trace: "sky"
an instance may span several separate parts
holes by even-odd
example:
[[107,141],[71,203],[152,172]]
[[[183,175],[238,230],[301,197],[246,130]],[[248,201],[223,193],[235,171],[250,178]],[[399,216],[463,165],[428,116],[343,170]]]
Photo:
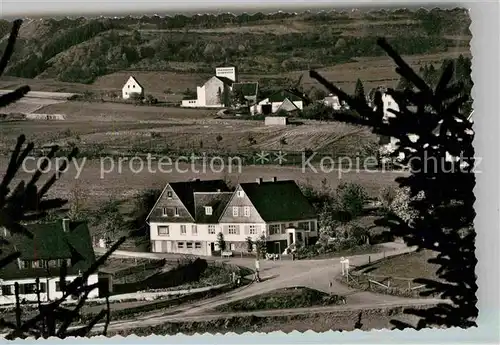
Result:
[[384,7],[404,7],[408,8],[423,7],[455,7],[456,1],[428,1],[420,3],[414,1],[406,2],[399,0],[388,0],[378,1],[374,5],[374,1],[360,0],[343,1],[335,0],[240,0],[219,0],[215,1],[185,0],[181,1],[175,0],[140,0],[136,1],[126,0],[88,0],[84,1],[70,0],[0,0],[0,17],[6,19],[33,17],[59,16],[107,16],[140,15],[146,14],[150,15],[157,14],[161,16],[182,13],[186,14],[227,12],[238,13],[246,12],[253,13],[261,11],[272,12],[280,10],[288,12],[297,12],[307,10],[326,10],[335,8],[339,10],[357,8],[368,10]]

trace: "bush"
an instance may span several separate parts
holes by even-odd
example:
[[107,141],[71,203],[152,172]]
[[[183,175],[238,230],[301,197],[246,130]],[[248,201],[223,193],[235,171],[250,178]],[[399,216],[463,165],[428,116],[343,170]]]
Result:
[[352,220],[353,219],[360,216],[363,214],[364,207],[368,199],[368,195],[365,190],[362,186],[354,183],[345,183],[338,186],[336,192],[337,203],[339,209],[349,214]]

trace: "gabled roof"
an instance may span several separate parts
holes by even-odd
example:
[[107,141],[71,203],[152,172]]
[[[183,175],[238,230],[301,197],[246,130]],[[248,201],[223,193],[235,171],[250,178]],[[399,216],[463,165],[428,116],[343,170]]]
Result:
[[[195,215],[194,217],[196,222],[202,224],[216,224],[222,214],[233,194],[233,192],[229,192],[211,193],[195,192],[194,195],[195,211]],[[205,210],[205,206],[212,206],[212,215],[207,215]]]
[[300,109],[292,102],[292,101],[287,98],[286,98],[279,107],[276,111],[276,112],[280,112],[278,111],[283,110],[287,112],[290,112],[295,111]]
[[223,82],[225,84],[229,86],[232,86],[234,83],[234,81],[226,77],[214,76]]
[[[68,269],[67,274],[78,274],[80,270],[82,273],[89,268],[96,260],[87,223],[80,221],[71,221],[66,232],[64,231],[62,220],[49,223],[26,225],[25,228],[34,235],[32,239],[22,234],[15,234],[7,235],[6,240],[10,243],[7,245],[2,245],[2,255],[5,256],[9,253],[20,252],[20,260],[46,260],[71,259],[71,265]],[[0,279],[13,279],[27,277],[57,277],[60,273],[60,268],[45,268],[19,269],[17,261],[13,261],[6,266],[0,268]]]
[[296,93],[290,90],[284,90],[286,89],[276,92],[269,96],[269,101],[272,102],[282,102],[286,99],[288,99],[293,102],[296,101],[303,101],[305,100],[303,96]]
[[304,220],[317,218],[316,212],[306,197],[302,193],[300,189],[292,179],[283,181],[254,183],[241,183],[240,185],[262,218],[266,222]]
[[197,192],[218,192],[216,191],[225,192],[230,192],[229,188],[226,183],[222,180],[192,180],[194,181],[180,182],[175,182],[169,184],[186,208],[190,214],[194,217],[195,215],[195,204],[194,193]]
[[239,91],[240,92],[245,96],[255,96],[257,95],[258,87],[258,83],[256,82],[245,82],[243,83],[234,83],[232,87],[233,87],[233,92]]
[[144,88],[138,81],[134,76],[130,76],[126,83],[124,84],[126,84],[132,79],[141,89],[145,89]]

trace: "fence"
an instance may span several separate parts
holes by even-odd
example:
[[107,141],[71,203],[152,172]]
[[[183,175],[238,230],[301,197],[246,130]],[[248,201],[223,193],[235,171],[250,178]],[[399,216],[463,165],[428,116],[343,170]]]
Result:
[[353,288],[375,292],[383,293],[408,297],[419,297],[420,293],[425,286],[414,282],[414,278],[408,278],[378,275],[367,273],[358,272],[354,271],[355,272],[349,272],[346,276],[342,277],[342,281]]

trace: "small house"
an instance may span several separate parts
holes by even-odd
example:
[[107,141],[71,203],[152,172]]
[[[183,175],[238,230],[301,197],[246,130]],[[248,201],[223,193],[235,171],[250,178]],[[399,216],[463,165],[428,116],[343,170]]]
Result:
[[[20,301],[36,302],[38,298],[37,292],[41,293],[39,298],[42,302],[54,300],[63,297],[63,292],[60,285],[61,268],[66,264],[66,282],[69,283],[87,271],[96,261],[89,230],[85,222],[63,219],[56,222],[26,225],[25,229],[33,235],[30,239],[26,234],[9,233],[6,227],[2,229],[4,237],[8,243],[2,244],[2,252],[6,255],[20,253],[19,258],[0,268],[0,283],[1,287],[0,304],[16,304],[15,291],[15,283],[19,284]],[[88,286],[98,283],[98,273],[89,276],[86,282]],[[97,287],[88,294],[89,299],[96,298],[100,295]]]
[[291,90],[282,90],[273,94],[267,98],[262,100],[250,108],[250,111],[252,115],[260,114],[267,115],[280,112],[280,111],[291,112],[295,111],[302,110],[306,102],[306,100],[303,95],[300,94]]
[[144,96],[144,90],[143,86],[139,83],[135,77],[132,76],[131,75],[125,84],[122,89],[122,98],[126,100],[135,97],[143,98]]

